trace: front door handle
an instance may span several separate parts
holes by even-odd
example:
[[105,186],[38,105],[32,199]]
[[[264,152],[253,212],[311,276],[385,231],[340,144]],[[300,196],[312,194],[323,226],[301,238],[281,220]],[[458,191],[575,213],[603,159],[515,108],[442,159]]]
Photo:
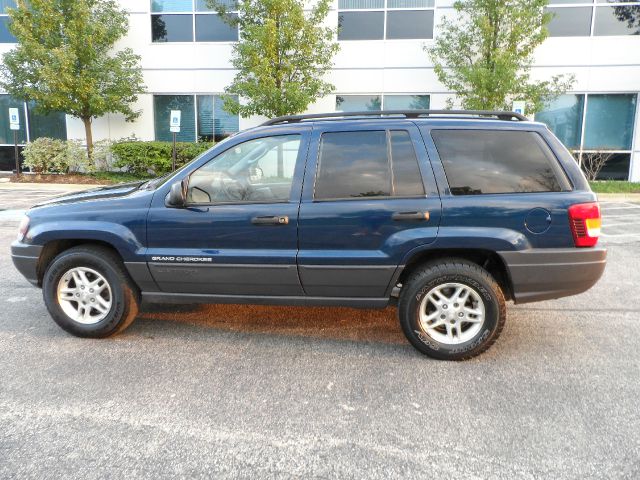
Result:
[[424,212],[412,211],[414,212],[397,212],[392,215],[392,219],[395,221],[427,221],[430,219],[430,215],[428,211]]
[[289,216],[258,216],[260,217],[255,217],[251,219],[252,224],[257,225],[287,225],[289,222]]

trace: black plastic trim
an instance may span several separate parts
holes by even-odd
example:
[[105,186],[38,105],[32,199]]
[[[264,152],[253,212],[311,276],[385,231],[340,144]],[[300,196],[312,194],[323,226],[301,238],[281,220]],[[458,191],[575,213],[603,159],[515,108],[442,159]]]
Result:
[[519,251],[512,251],[498,252],[507,267],[511,279],[515,303],[526,303],[575,295],[586,291],[596,284],[602,275],[606,265],[606,248],[568,248],[566,249],[534,249]]
[[384,308],[389,304],[389,298],[339,297],[282,296],[236,295],[194,294],[154,292],[142,292],[142,299],[149,303],[192,304],[245,304],[268,305],[307,306],[338,306],[371,309],[375,308],[379,309]]
[[15,240],[11,245],[11,254],[13,263],[16,268],[29,282],[35,286],[39,286],[37,271],[37,267],[40,255],[44,246],[27,244]]

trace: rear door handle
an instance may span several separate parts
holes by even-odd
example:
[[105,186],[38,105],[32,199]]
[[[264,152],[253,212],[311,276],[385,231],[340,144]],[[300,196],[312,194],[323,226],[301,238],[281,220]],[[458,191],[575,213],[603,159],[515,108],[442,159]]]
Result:
[[395,221],[427,221],[430,219],[430,215],[428,211],[424,212],[419,212],[413,211],[415,212],[397,212],[392,215],[392,219]]
[[259,225],[287,225],[289,222],[289,216],[258,216],[260,217],[255,217],[251,219],[252,224]]

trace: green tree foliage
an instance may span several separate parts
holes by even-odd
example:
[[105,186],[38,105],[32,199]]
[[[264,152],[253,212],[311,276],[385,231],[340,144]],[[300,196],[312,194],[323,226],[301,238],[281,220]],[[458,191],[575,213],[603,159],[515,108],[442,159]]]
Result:
[[510,109],[514,100],[526,101],[528,112],[539,111],[545,102],[568,90],[574,82],[574,76],[557,75],[543,81],[534,81],[529,77],[535,48],[541,44],[548,35],[547,27],[552,15],[543,11],[549,0],[457,0],[454,4],[456,20],[445,19],[440,26],[437,39],[432,47],[425,47],[434,64],[436,74],[441,83],[457,94],[465,109]]
[[17,8],[9,9],[10,29],[17,39],[19,45],[4,55],[4,64],[0,69],[1,78],[0,85],[11,95],[17,98],[34,101],[41,112],[61,111],[81,119],[85,127],[88,156],[93,152],[92,120],[108,113],[122,113],[130,122],[140,114],[132,110],[131,105],[145,89],[138,56],[129,48],[114,52],[114,44],[125,35],[128,29],[128,19],[126,11],[120,8],[116,0],[17,0]]
[[269,117],[301,113],[315,100],[332,92],[335,87],[324,80],[324,75],[332,67],[332,60],[339,48],[335,40],[335,30],[322,25],[330,9],[331,0],[318,0],[310,11],[304,12],[304,0],[240,0],[236,7],[240,15],[230,14],[224,3],[213,0],[208,0],[209,4],[225,17],[227,22],[240,28],[240,40],[233,48],[232,64],[238,71],[233,83],[225,90],[230,95],[237,95],[248,102],[243,105],[228,95],[225,99],[225,111],[246,116],[257,114]]

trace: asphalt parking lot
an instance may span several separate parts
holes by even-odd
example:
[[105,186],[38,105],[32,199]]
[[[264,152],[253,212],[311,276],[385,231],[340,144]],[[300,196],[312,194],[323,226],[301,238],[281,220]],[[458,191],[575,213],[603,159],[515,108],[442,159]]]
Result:
[[463,363],[438,362],[419,355],[404,339],[393,309],[374,311],[332,308],[221,306],[146,307],[124,335],[99,341],[77,339],[60,330],[47,315],[39,290],[30,286],[14,269],[7,251],[22,211],[35,201],[59,193],[54,187],[13,191],[0,189],[0,478],[414,478],[427,479],[640,478],[640,204],[628,202],[603,203],[603,243],[609,247],[609,259],[604,278],[591,291],[571,298],[510,307],[507,324],[498,342],[484,355]]

